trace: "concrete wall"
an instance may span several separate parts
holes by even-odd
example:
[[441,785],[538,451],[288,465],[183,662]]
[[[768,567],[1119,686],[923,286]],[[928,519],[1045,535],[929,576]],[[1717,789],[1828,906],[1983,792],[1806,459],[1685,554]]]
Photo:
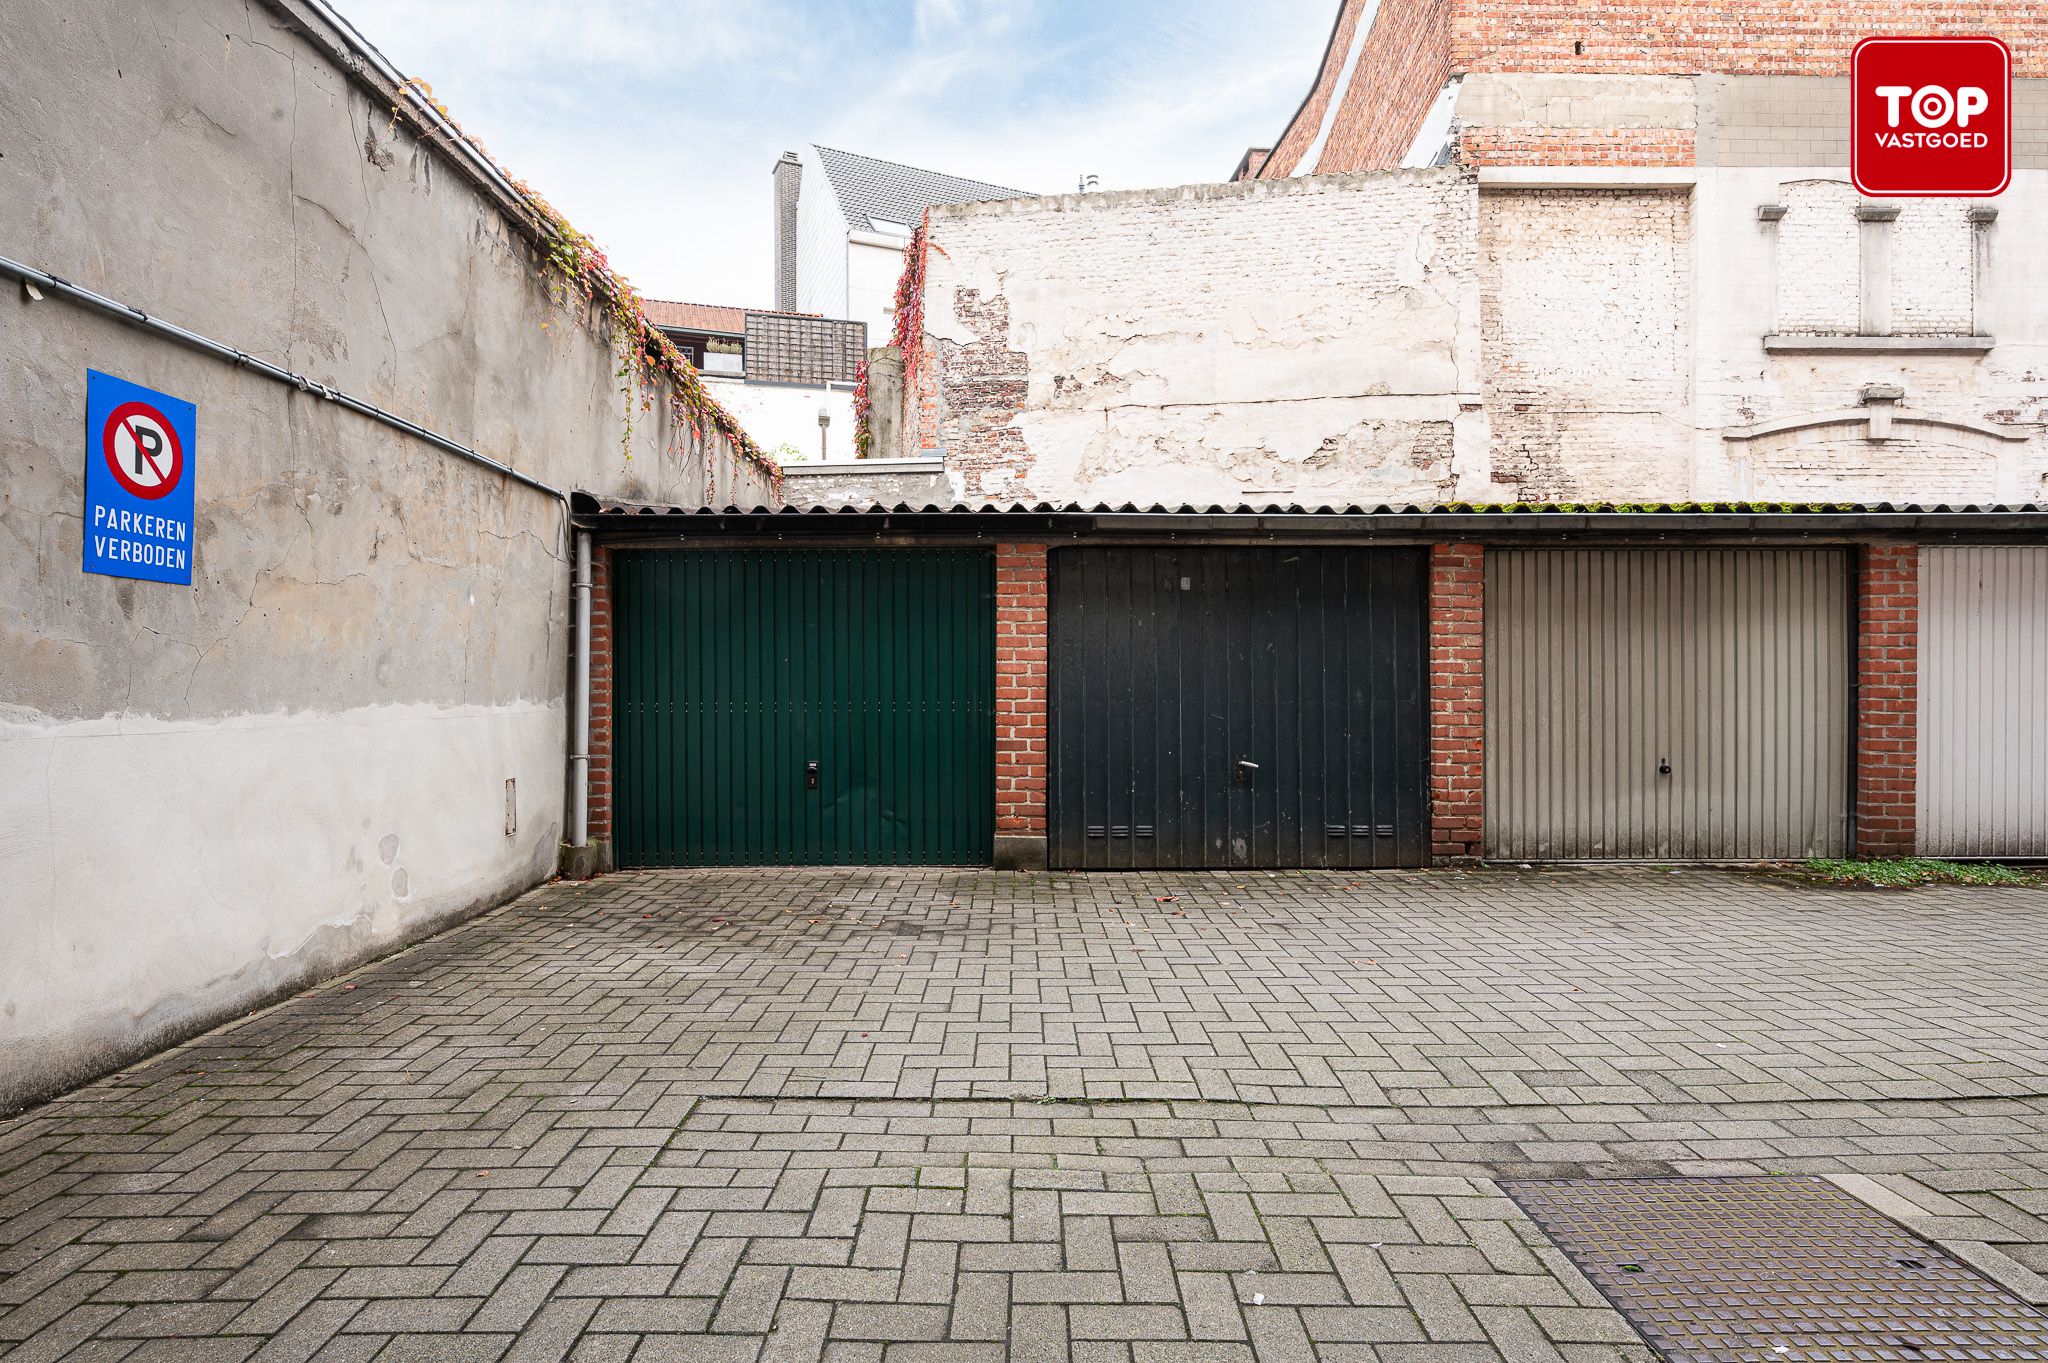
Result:
[[1474,186],[1451,171],[1418,171],[1049,198],[934,208],[926,290],[926,326],[939,368],[939,436],[957,494],[968,501],[1438,501],[1456,489],[1463,459],[1485,449],[1461,445],[1463,400],[1478,390],[1478,294],[1474,284]]
[[953,499],[942,462],[934,459],[876,459],[845,463],[791,464],[787,469],[784,488],[785,501],[790,506],[838,508],[844,507],[945,506]]
[[[52,298],[34,303],[11,284],[0,301],[0,467],[0,865],[0,1110],[57,1089],[522,890],[553,869],[563,828],[570,548],[554,501],[319,399]],[[769,497],[719,440],[699,441],[656,410],[628,417],[607,338],[586,306],[554,299],[533,250],[498,207],[323,49],[262,2],[164,0],[142,25],[117,9],[19,0],[0,59],[0,251],[389,408],[557,486],[669,501]],[[86,368],[92,366],[197,402],[195,572],[191,588],[86,575],[80,571]]]

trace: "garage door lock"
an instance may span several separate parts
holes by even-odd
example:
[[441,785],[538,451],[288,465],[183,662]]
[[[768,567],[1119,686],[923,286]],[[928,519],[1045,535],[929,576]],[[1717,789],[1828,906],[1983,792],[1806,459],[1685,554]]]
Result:
[[807,789],[815,790],[820,788],[820,762],[815,760],[805,762],[805,783]]
[[1257,764],[1247,759],[1239,759],[1236,765],[1233,780],[1238,784],[1250,784],[1253,774],[1259,769]]

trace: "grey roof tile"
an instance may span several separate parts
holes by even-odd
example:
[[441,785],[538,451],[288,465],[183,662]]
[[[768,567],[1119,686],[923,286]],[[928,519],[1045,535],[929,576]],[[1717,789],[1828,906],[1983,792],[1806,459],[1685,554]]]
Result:
[[877,219],[916,226],[927,208],[936,204],[967,203],[1028,196],[1030,192],[931,171],[814,144],[850,227],[869,230]]

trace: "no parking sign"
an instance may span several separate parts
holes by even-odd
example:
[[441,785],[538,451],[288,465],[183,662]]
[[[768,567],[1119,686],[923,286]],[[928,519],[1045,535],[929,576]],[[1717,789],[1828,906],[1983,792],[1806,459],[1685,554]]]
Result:
[[193,467],[196,441],[196,406],[99,371],[88,370],[83,569],[92,573],[190,585],[195,500]]

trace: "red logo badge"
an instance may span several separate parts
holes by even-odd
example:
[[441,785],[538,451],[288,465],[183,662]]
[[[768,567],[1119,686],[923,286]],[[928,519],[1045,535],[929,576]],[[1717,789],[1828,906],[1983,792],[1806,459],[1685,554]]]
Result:
[[1859,192],[1870,197],[1987,197],[2003,193],[2011,177],[2011,54],[2005,43],[1994,37],[1944,38],[1874,38],[1859,42],[1852,57],[1852,177]]

